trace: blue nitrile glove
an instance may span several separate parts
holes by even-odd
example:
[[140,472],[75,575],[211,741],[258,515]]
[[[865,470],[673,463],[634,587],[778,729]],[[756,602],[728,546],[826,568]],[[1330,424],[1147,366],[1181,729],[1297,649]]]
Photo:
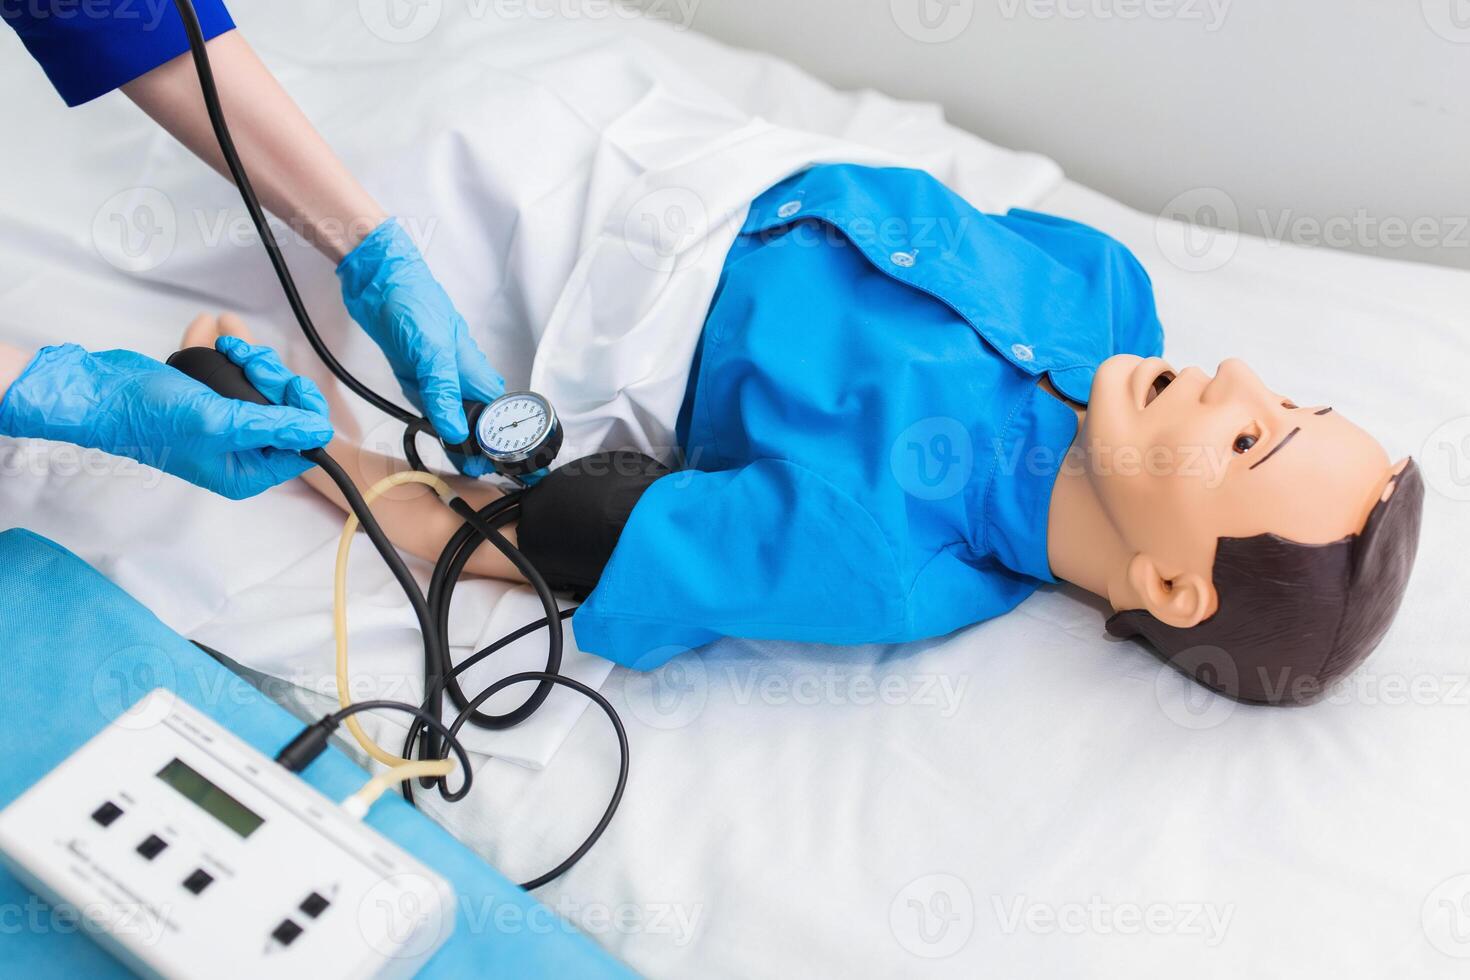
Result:
[[[230,498],[242,499],[299,476],[313,466],[297,453],[327,445],[333,434],[325,400],[310,379],[292,378],[272,352],[256,348],[244,359],[225,347],[233,338],[221,338],[220,349],[243,367],[267,397],[285,404],[266,406],[224,398],[188,376],[144,355],[123,350],[90,353],[74,344],[43,348],[0,401],[0,435],[61,441],[130,458]],[[273,383],[267,391],[261,381],[268,377]]]
[[[391,217],[377,228],[343,259],[337,270],[347,311],[386,354],[405,395],[429,420],[440,437],[451,443],[462,443],[470,437],[462,401],[490,402],[504,393],[504,383],[470,336],[468,326],[428,267],[414,242]],[[455,463],[466,475],[483,476],[490,468],[488,459],[455,457]]]

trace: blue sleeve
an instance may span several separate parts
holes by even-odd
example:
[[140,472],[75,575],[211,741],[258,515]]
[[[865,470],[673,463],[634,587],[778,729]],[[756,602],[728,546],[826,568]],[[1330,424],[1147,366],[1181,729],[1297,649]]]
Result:
[[882,642],[903,631],[906,600],[892,551],[872,517],[853,500],[817,474],[785,461],[761,460],[737,470],[714,472],[683,471],[658,480],[639,501],[596,588],[574,617],[577,647],[638,670],[654,669],[677,654],[724,636],[833,643]]
[[[39,63],[67,105],[76,107],[113,90],[189,50],[182,22],[171,0],[28,0],[22,3],[0,2],[0,15],[17,33],[34,59]],[[194,0],[205,37],[210,39],[234,28],[234,24],[222,0]]]

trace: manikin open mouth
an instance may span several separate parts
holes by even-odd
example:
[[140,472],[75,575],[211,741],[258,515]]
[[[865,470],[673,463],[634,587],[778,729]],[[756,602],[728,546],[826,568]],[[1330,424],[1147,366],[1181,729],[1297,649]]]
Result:
[[1175,379],[1176,375],[1172,371],[1165,369],[1154,380],[1146,393],[1144,407],[1147,408]]

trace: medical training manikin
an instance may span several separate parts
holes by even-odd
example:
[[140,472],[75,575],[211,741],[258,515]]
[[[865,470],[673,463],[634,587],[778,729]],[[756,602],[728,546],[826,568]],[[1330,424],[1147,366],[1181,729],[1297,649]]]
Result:
[[[640,670],[724,636],[845,644],[898,642],[945,634],[1011,610],[1044,582],[1069,581],[1110,603],[1109,633],[1143,639],[1166,661],[1223,694],[1254,703],[1310,703],[1363,660],[1380,641],[1397,611],[1416,552],[1424,487],[1412,461],[1394,462],[1374,439],[1325,404],[1297,404],[1232,359],[1211,376],[1196,368],[1176,370],[1160,357],[1164,340],[1147,274],[1123,245],[1081,224],[1030,212],[983,215],[927,173],[829,164],[794,175],[756,199],[729,255],[700,338],[678,427],[680,468],[615,450],[565,463],[523,498],[518,545],[554,587],[586,598],[573,619],[578,647]],[[378,504],[383,527],[401,548],[436,555],[458,521],[430,495]],[[515,579],[500,555],[482,546],[468,571]],[[488,502],[494,488],[465,483],[464,498]],[[361,470],[392,465],[359,453]],[[307,475],[318,490],[336,496],[321,474]]]

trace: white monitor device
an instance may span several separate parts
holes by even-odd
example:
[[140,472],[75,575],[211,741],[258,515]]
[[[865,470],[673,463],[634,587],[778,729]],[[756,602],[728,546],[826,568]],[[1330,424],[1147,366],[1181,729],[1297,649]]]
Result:
[[454,929],[455,897],[447,882],[308,785],[166,690],[157,688],[0,812],[0,855],[17,875],[139,974],[171,978],[379,978],[412,976]]

